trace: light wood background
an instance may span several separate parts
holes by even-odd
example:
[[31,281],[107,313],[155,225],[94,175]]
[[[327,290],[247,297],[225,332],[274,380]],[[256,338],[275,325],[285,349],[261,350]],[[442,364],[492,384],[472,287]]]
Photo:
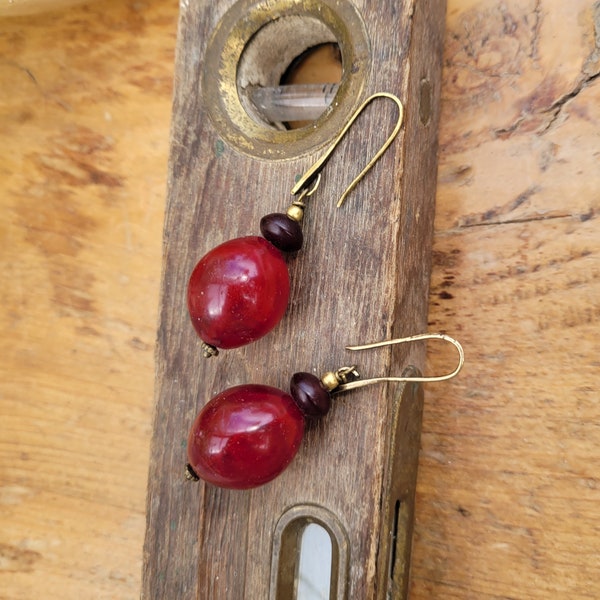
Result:
[[[600,314],[600,2],[448,0],[434,264],[430,302],[430,329],[451,332],[465,344],[468,363],[461,376],[448,385],[428,387],[426,394],[411,591],[413,599],[600,598],[600,343],[598,333]],[[172,78],[178,6],[173,2],[108,0],[62,12],[0,20],[0,246],[1,250],[0,323],[0,598],[129,599],[139,596],[149,442],[153,404],[153,349],[157,317]],[[444,368],[432,353],[430,369]]]

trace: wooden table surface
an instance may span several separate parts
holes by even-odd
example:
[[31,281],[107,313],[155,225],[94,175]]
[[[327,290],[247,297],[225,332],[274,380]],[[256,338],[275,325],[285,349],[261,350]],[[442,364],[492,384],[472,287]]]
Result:
[[[434,263],[430,301],[430,330],[455,334],[465,345],[468,365],[453,383],[426,388],[411,591],[412,599],[600,599],[600,344],[597,330],[600,313],[600,2],[448,0]],[[139,596],[148,458],[153,408],[153,352],[157,318],[173,66],[178,7],[175,2],[107,0],[61,12],[0,20],[0,229],[2,273],[0,363],[0,598],[127,599]],[[444,368],[432,354],[430,370]]]

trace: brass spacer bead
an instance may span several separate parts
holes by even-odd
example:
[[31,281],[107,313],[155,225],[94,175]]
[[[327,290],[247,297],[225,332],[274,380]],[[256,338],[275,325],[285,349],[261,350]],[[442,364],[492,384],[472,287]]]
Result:
[[291,204],[288,208],[286,212],[287,216],[294,221],[298,222],[302,222],[304,212],[303,208],[295,204]]
[[201,347],[203,352],[203,356],[206,358],[210,358],[219,354],[219,352],[217,348],[205,342],[202,342]]
[[340,382],[335,372],[326,372],[321,378],[321,382],[325,389],[330,392],[339,386]]
[[185,479],[189,481],[199,481],[199,477],[197,475],[194,471],[191,465],[188,463],[186,466],[184,473]]

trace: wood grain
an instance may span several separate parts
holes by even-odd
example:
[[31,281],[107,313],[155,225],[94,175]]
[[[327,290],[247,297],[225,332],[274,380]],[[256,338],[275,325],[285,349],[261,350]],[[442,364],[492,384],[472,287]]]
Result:
[[84,4],[86,0],[0,0],[0,17],[17,17],[27,15],[32,15],[54,11],[62,10],[80,4]]
[[[600,597],[598,447],[598,271],[600,247],[598,204],[600,18],[597,2],[448,0],[437,200],[428,328],[455,333],[466,345],[467,367],[450,386],[426,388],[411,589],[411,599],[594,599]],[[177,10],[176,3],[109,1],[43,16],[0,21],[0,166],[1,238],[2,255],[0,489],[0,598],[12,600],[27,598],[137,598],[140,590],[147,464],[152,410],[153,362]],[[310,218],[330,218],[333,209],[324,201]],[[445,359],[431,349],[427,368],[438,370]],[[213,502],[210,518],[220,518]]]
[[153,355],[157,314],[161,227],[163,219],[176,6],[159,3],[144,5],[111,1],[67,12],[0,22],[0,158],[2,275],[0,325],[1,329],[0,528],[0,598],[134,598],[139,595],[145,495],[152,405]]
[[448,12],[440,142],[441,150],[429,328],[458,332],[467,349],[467,369],[450,389],[427,389],[418,495],[412,598],[533,599],[555,597],[586,599],[600,596],[597,544],[600,519],[597,459],[600,440],[598,405],[599,232],[598,225],[600,134],[600,7],[599,3],[509,2],[500,5],[455,2]]

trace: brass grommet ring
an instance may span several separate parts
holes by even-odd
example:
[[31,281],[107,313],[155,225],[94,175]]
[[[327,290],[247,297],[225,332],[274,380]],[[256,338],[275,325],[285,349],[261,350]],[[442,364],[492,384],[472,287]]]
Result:
[[[359,103],[370,67],[370,48],[364,22],[354,6],[346,0],[241,0],[230,8],[216,27],[207,47],[202,80],[202,94],[207,111],[219,135],[224,141],[245,154],[267,159],[290,159],[306,154],[328,142],[343,126],[348,117]],[[276,86],[284,72],[294,58],[310,47],[325,42],[336,41],[341,51],[343,74],[338,91],[331,106],[310,126],[293,130],[280,130],[262,121],[245,99],[244,88],[251,85]]]

